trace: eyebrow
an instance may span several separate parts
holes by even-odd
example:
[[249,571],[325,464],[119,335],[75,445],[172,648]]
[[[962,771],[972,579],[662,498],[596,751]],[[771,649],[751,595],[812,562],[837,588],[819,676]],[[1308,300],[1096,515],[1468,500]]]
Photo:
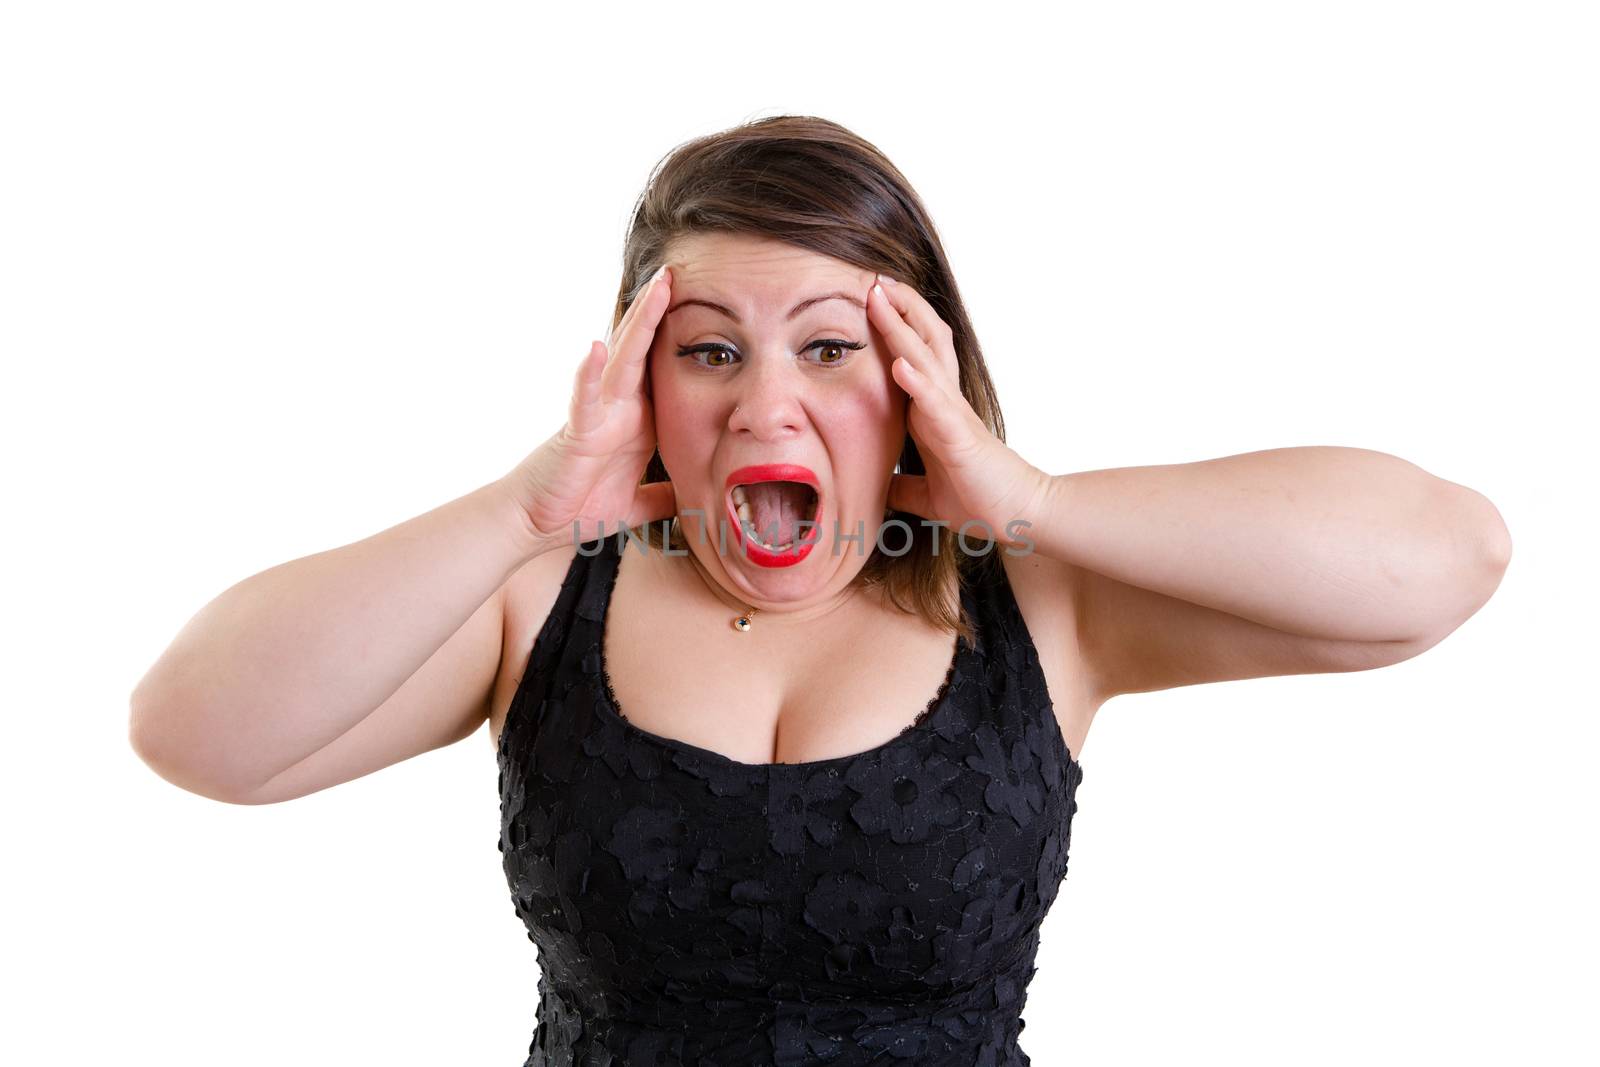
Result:
[[[795,305],[787,315],[785,321],[792,320],[808,308],[825,301],[837,299],[848,301],[865,311],[867,306],[862,299],[848,292],[842,291],[835,291],[808,298]],[[676,302],[664,313],[663,318],[683,307],[694,305],[702,306],[722,314],[737,324],[742,324],[740,317],[727,307],[708,300],[690,298]]]

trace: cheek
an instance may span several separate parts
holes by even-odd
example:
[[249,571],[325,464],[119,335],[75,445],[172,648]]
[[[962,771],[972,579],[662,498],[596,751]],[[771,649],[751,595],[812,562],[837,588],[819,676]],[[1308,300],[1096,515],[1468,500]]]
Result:
[[899,454],[904,439],[906,394],[887,378],[873,376],[851,384],[852,388],[817,397],[818,417],[826,421],[833,446],[876,467],[887,457],[891,463]]
[[688,364],[691,359],[676,355],[672,345],[659,338],[648,355],[646,377],[650,383],[652,403],[659,409],[668,409],[677,406],[675,402],[692,400],[705,384],[697,380]]
[[692,395],[692,383],[685,383],[682,375],[676,374],[670,361],[675,357],[652,352],[646,374],[649,383],[651,408],[658,448],[666,465],[671,468],[679,457],[707,456],[716,435],[716,427],[706,425],[704,412],[708,410],[707,405]]
[[658,425],[664,416],[680,406],[674,402],[682,398],[682,386],[673,373],[671,354],[664,354],[659,344],[649,353],[645,376],[649,389],[649,395]]

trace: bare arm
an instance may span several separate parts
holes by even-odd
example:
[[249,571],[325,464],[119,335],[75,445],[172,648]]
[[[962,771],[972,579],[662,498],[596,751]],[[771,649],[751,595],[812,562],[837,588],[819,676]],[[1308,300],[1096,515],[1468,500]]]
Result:
[[1365,449],[1314,446],[1266,450],[1193,463],[1090,471],[1053,477],[1028,534],[1041,554],[1071,574],[1082,652],[1095,671],[1100,696],[1260,676],[1373,669],[1411,657],[1440,641],[1489,600],[1509,562],[1510,536],[1496,508],[1478,492],[1437,477],[1398,457]]
[[1409,640],[1448,632],[1481,606],[1497,583],[1509,552],[1509,535],[1492,503],[1472,489],[1441,479],[1398,457],[1357,447],[1309,446],[1260,451],[1191,463],[1082,472],[1052,478],[1053,501],[1029,534],[1043,553],[1127,583],[1232,614],[1292,634],[1340,640],[1373,641]]
[[159,774],[185,789],[220,800],[246,803],[267,781],[331,748],[406,686],[411,698],[384,723],[366,731],[360,773],[464,737],[485,719],[500,652],[502,589],[512,574],[549,545],[535,534],[502,479],[364,540],[275,566],[227,589],[200,610],[141,680],[131,696],[130,739],[138,754]]
[[276,566],[227,589],[190,620],[131,695],[130,741],[155,771],[182,788],[229,803],[269,803],[305,795],[466,737],[488,716],[503,648],[505,585],[523,565],[556,547],[674,514],[675,496],[670,482],[640,483],[657,441],[644,374],[652,337],[670,297],[670,273],[664,264],[630,304],[608,343],[594,342],[576,370],[566,425],[504,476],[445,505],[355,543]]

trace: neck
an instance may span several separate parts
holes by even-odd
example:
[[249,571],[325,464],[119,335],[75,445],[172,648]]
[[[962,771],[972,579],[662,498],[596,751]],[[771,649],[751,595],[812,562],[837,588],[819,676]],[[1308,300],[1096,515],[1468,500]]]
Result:
[[855,602],[857,591],[849,585],[816,601],[801,604],[745,598],[741,592],[730,587],[709,571],[696,552],[691,549],[688,556],[692,569],[705,589],[734,615],[744,613],[750,608],[758,608],[758,617],[764,626],[811,623],[836,614]]

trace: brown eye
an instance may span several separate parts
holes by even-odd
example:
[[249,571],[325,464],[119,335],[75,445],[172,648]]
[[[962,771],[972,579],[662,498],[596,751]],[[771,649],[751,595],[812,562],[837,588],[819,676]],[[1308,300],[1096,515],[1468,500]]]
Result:
[[827,366],[837,366],[845,363],[848,359],[848,352],[865,348],[865,343],[853,343],[836,339],[825,339],[812,342],[808,349],[814,348],[819,350],[818,363]]
[[[704,367],[719,368],[731,365],[737,354],[732,349],[724,345],[712,343],[680,348],[677,354],[681,357],[686,356],[693,357],[696,364]],[[703,361],[700,356],[706,357]]]

